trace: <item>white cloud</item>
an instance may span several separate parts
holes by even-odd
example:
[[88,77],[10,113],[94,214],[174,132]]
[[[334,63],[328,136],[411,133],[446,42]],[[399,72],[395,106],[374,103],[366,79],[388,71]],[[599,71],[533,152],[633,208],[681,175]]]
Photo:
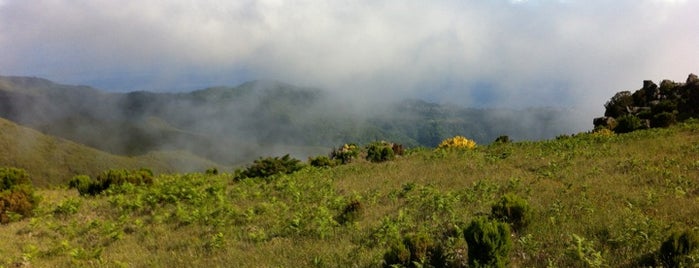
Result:
[[465,105],[484,105],[475,96],[484,92],[473,85],[488,85],[489,95],[497,98],[485,104],[529,106],[548,105],[582,106],[601,113],[601,105],[617,90],[639,88],[641,80],[667,78],[681,80],[690,72],[696,72],[699,59],[699,22],[694,13],[699,9],[699,1],[622,0],[618,1],[534,1],[487,0],[467,1],[445,0],[329,1],[307,0],[294,1],[254,0],[232,1],[140,1],[76,0],[29,1],[9,0],[0,9],[0,73],[38,75],[65,82],[124,80],[128,88],[155,89],[239,82],[244,79],[267,78],[343,91],[359,96],[410,96],[416,94]]

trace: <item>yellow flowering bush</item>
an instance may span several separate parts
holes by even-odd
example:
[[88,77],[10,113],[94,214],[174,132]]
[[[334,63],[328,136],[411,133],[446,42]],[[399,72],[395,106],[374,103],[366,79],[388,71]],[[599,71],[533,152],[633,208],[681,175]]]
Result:
[[594,130],[592,133],[593,136],[598,137],[610,137],[615,135],[615,133],[611,130],[607,128],[601,128]]
[[466,138],[462,136],[454,136],[456,137],[449,138],[442,141],[438,146],[438,148],[443,149],[455,148],[460,149],[472,149],[476,147],[476,145],[475,141]]

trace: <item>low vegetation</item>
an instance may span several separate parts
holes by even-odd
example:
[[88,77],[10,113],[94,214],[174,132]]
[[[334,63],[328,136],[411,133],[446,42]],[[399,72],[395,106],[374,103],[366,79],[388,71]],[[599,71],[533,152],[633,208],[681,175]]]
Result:
[[0,224],[5,224],[13,221],[17,221],[23,218],[31,216],[39,200],[34,193],[35,190],[29,177],[25,170],[14,168],[0,168]]
[[[31,212],[0,225],[0,266],[70,267],[83,266],[187,267],[198,266],[259,267],[382,267],[386,266],[421,267],[638,267],[647,266],[692,267],[699,258],[697,239],[699,207],[699,161],[699,123],[690,120],[672,126],[618,134],[600,130],[538,142],[502,142],[457,150],[411,149],[391,160],[372,162],[368,152],[371,147],[344,146],[316,163],[337,163],[308,165],[290,157],[262,158],[234,173],[218,172],[149,175],[140,180],[130,178],[137,169],[105,171],[104,175],[75,177],[74,183],[35,190],[34,206]],[[92,193],[79,189],[97,183],[101,191]]]

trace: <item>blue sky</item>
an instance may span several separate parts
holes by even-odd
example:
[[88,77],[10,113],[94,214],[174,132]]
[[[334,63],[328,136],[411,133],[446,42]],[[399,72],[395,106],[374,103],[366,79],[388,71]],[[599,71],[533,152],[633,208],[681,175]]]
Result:
[[476,107],[500,106],[513,107],[548,106],[579,107],[586,121],[602,113],[602,105],[617,91],[638,89],[643,79],[670,79],[683,81],[690,72],[699,73],[699,1],[695,0],[434,0],[351,0],[306,0],[292,1],[270,0],[187,0],[138,1],[86,0],[0,0],[0,75],[37,76],[68,84],[83,84],[114,91],[146,90],[157,91],[183,91],[218,85],[235,85],[252,79],[271,79],[338,92],[351,99],[423,97],[431,100]]

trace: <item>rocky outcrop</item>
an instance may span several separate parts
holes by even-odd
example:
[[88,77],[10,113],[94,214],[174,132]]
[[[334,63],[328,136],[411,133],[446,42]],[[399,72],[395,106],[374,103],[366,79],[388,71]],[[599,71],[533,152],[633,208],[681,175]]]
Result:
[[626,125],[625,121],[629,120],[640,123],[633,124],[635,128],[663,127],[691,118],[699,118],[699,77],[694,74],[690,74],[685,83],[663,80],[659,86],[650,80],[644,80],[642,88],[632,93],[628,91],[622,91],[615,94],[605,105],[605,116],[593,119],[594,128],[606,128],[614,130],[619,124]]

